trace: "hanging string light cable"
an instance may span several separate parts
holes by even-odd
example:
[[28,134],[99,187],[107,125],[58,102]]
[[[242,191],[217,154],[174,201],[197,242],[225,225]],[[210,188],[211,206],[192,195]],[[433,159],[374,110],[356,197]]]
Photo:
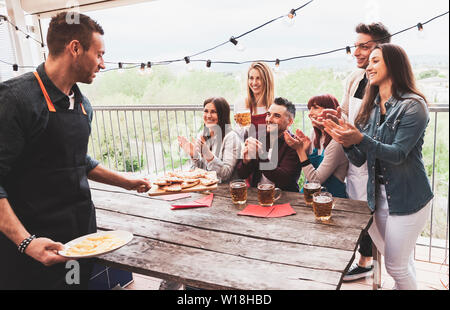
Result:
[[234,38],[237,39],[238,39],[249,34],[275,21],[285,17],[288,16],[290,17],[288,18],[293,18],[296,14],[297,11],[303,8],[312,2],[314,0],[310,0],[310,1],[295,9],[293,9],[287,14],[282,15],[267,22],[248,31]]
[[[293,14],[296,14],[297,11],[300,10],[312,2],[314,1],[312,0],[311,0],[306,3],[295,9],[290,10],[290,12],[288,13],[272,19],[252,29],[237,36],[232,36],[230,39],[215,46],[199,52],[188,57],[192,58],[218,48],[230,42],[231,42],[236,45],[239,44],[237,40],[261,28],[280,19]],[[236,40],[236,43],[232,42]]]
[[28,33],[19,28],[19,27],[11,22],[6,16],[2,15],[0,15],[0,22],[3,20],[10,24],[15,30],[20,32],[24,34],[26,39],[31,39],[37,43],[41,45],[42,49],[45,46],[44,43],[38,40],[32,36]]
[[35,69],[35,66],[23,66],[13,63],[11,63],[6,61],[0,60],[0,62],[7,65],[12,66],[14,72],[15,71],[19,71],[16,69],[20,68]]
[[[282,59],[278,59],[278,65],[282,62],[284,62],[306,58],[310,58],[345,51],[347,55],[352,48],[356,48],[356,45],[353,45],[312,54],[295,56],[287,58]],[[253,60],[239,61],[213,61],[210,59],[190,59],[190,62],[203,62],[208,63],[211,67],[211,64],[226,64],[239,65],[246,64],[254,62],[258,62],[277,63],[277,60],[271,59],[270,60],[264,59]],[[438,15],[426,21],[401,30],[383,38],[383,39],[395,36],[415,28],[419,28],[419,24],[423,30],[423,26],[439,18],[449,14],[449,11],[446,12]],[[184,61],[184,58],[181,59],[164,61],[157,62],[153,62],[154,65],[167,65],[176,62]],[[257,29],[255,28],[243,34],[245,35]],[[364,43],[374,42],[373,41],[369,41]],[[224,44],[229,42],[227,40]],[[113,64],[118,64],[116,63],[110,62]],[[190,56],[190,58],[194,56]]]
[[424,22],[420,22],[412,26],[401,30],[390,35],[377,40],[372,40],[365,43],[373,42],[382,41],[390,37],[392,37],[400,34],[409,30],[417,28],[419,32],[420,31],[423,31],[423,25],[425,25],[433,21],[438,18],[442,17],[450,13],[449,12],[448,10],[447,12],[440,14]]
[[[237,65],[246,64],[254,62],[260,62],[275,63],[278,67],[281,62],[285,62],[298,59],[315,57],[334,53],[344,51],[349,55],[349,49],[357,47],[355,45],[351,46],[347,46],[327,51],[312,54],[295,56],[282,59],[261,60],[232,61],[213,61],[210,59],[192,59],[192,57],[196,56],[228,43],[230,41],[227,41],[207,50],[202,51],[191,56],[186,56],[179,59],[158,61],[156,62],[151,61],[151,66],[168,65],[172,63],[186,61],[186,57],[191,62],[205,62],[208,68],[213,64],[232,64]],[[395,36],[410,30],[416,28],[420,31],[423,31],[423,26],[439,18],[449,14],[449,11],[438,15],[424,22],[420,22],[410,27],[401,30],[383,38],[383,39]],[[130,69],[140,67],[143,62],[121,62],[122,65],[128,65],[128,67],[124,67],[123,69]],[[238,36],[232,38],[236,39],[248,34],[280,18],[278,17]],[[291,10],[290,14],[296,13],[295,12],[313,1],[311,0],[299,8]],[[114,70],[122,69],[122,68],[115,67],[99,71],[102,72],[106,72]],[[105,64],[113,64],[117,66],[118,62],[113,62],[105,61]],[[19,65],[18,68],[34,68],[34,66],[23,66]],[[13,66],[15,64],[0,60],[2,63]],[[0,14],[0,21],[3,19],[7,21],[6,17]],[[372,40],[365,43],[373,42]]]
[[[258,26],[238,36],[231,37],[236,40],[253,32],[279,19],[283,18],[287,16],[292,19],[296,14],[296,12],[309,4],[315,0],[311,0],[306,3],[295,9],[291,9],[289,13],[278,17],[273,19]],[[6,16],[0,14],[0,24],[3,20],[7,22],[18,31],[22,32],[28,40],[30,38],[41,45],[42,48],[46,45],[44,43],[36,39],[26,32],[21,29],[16,25],[11,22]],[[202,54],[207,52],[218,48],[232,41],[231,39],[228,40],[217,45],[187,57],[191,58]],[[184,60],[184,58],[180,59],[165,61],[161,62],[176,62]],[[138,63],[132,63],[133,65]]]
[[[347,46],[327,51],[312,54],[296,56],[282,59],[268,60],[262,60],[264,59],[256,60],[248,60],[239,62],[231,61],[212,61],[212,63],[219,64],[233,64],[237,65],[246,64],[254,62],[260,62],[275,63],[279,65],[282,61],[283,62],[305,58],[308,58],[320,56],[334,53],[342,51],[346,51],[347,54],[351,53],[351,48],[357,48],[353,45],[351,46]],[[447,11],[424,22],[416,24],[412,26],[401,30],[383,38],[378,40],[378,41],[386,39],[400,34],[413,29],[418,28],[420,32],[423,30],[423,26],[433,21],[438,18],[442,17],[450,13]],[[377,42],[372,40],[364,43],[365,44],[372,42]],[[205,60],[197,60],[200,61],[207,61]]]
[[[231,42],[235,45],[239,45],[238,39],[239,39],[267,25],[274,22],[279,19],[287,17],[292,18],[296,15],[296,12],[300,10],[312,2],[314,1],[311,0],[306,3],[302,5],[295,9],[291,9],[288,14],[285,14],[278,17],[272,19],[256,27],[237,36],[232,36],[230,39],[212,47],[201,51],[189,56],[185,56],[192,60],[190,61],[196,61],[192,59],[192,58],[213,50],[225,45]],[[185,60],[185,57],[177,59],[151,62],[154,64],[157,65],[164,65],[177,62],[181,62]],[[117,62],[104,62],[110,64],[117,64]],[[139,63],[131,63],[134,65]],[[207,61],[201,60],[205,62]]]
[[[106,72],[116,70],[125,70],[137,68],[142,68],[141,65],[142,64],[137,64],[139,65],[134,65],[128,66],[126,67],[122,66],[115,68],[111,68],[102,70],[99,72]],[[126,63],[122,63],[120,64],[124,64]]]

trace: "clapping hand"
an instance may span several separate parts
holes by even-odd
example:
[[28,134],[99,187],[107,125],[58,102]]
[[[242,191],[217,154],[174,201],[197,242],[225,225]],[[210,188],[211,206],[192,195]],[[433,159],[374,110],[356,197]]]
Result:
[[[196,148],[197,152],[201,153],[202,157],[208,161],[208,162],[212,160],[214,157],[215,156],[210,149],[206,144],[206,140],[203,136],[199,139],[197,139],[196,144]],[[210,136],[213,136],[213,132],[211,132],[212,135]]]
[[289,132],[285,131],[284,134],[285,140],[288,145],[292,148],[297,151],[303,151],[307,154],[309,150],[311,145],[311,141],[301,130],[297,129],[296,134],[292,137]]
[[180,136],[178,136],[178,139],[179,145],[183,150],[186,154],[187,154],[192,158],[194,158],[195,153],[196,155],[195,145],[196,141],[192,138],[191,143],[186,137]]
[[246,165],[247,164],[249,163],[251,159],[256,159],[256,154],[258,154],[262,149],[262,143],[256,139],[252,137],[250,137],[245,141],[244,145],[243,154],[243,161]]
[[339,121],[342,120],[342,115],[341,108],[339,107],[338,106],[336,110],[332,109],[325,109],[315,118],[311,118],[311,121],[314,127],[316,127],[322,130],[324,129],[324,121],[328,119],[329,120],[331,120],[337,124],[339,124]]
[[341,119],[337,123],[329,119],[324,121],[324,128],[327,133],[336,141],[341,144],[345,147],[349,147],[355,144],[359,144],[362,140],[364,136],[355,126]]
[[303,143],[301,139],[297,136],[291,136],[291,134],[287,131],[284,132],[284,137],[287,144],[293,149],[297,151],[302,149],[303,147]]
[[296,131],[296,135],[299,136],[302,141],[303,145],[303,150],[305,153],[309,153],[310,148],[312,143],[309,137],[305,135],[304,134],[303,132],[298,129]]
[[[206,144],[206,140],[205,137],[201,137],[195,140],[192,138],[190,142],[187,138],[186,138],[182,136],[178,136],[178,141],[180,146],[183,150],[186,153],[192,158],[197,158],[197,157],[200,153],[204,159],[211,161],[214,157],[214,155]],[[211,136],[213,136],[213,133],[211,133]]]

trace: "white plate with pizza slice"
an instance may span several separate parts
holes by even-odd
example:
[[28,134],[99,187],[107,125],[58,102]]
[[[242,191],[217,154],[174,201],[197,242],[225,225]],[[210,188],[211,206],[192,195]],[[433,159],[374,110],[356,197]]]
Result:
[[117,230],[115,231],[101,231],[79,237],[69,242],[64,245],[64,250],[58,251],[58,254],[64,257],[73,259],[94,257],[114,251],[129,243],[133,238],[133,233],[126,231]]

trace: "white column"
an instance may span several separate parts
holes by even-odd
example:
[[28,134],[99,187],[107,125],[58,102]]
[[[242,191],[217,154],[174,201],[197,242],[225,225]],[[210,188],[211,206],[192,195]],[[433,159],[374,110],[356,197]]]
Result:
[[[26,38],[26,35],[21,32],[16,30],[11,25],[12,42],[15,49],[16,59],[16,63],[20,66],[35,66],[37,65],[33,60],[32,51],[29,44],[36,44],[40,47],[38,43]],[[26,25],[25,16],[24,12],[20,4],[20,1],[14,0],[5,0],[7,12],[8,17],[12,24],[16,25],[20,29],[25,32],[28,33]],[[23,73],[29,70],[19,68],[19,73]],[[29,34],[35,36],[35,35],[36,34]]]

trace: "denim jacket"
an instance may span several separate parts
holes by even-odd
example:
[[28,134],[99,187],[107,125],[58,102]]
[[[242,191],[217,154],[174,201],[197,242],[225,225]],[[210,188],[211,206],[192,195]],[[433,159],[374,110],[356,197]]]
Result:
[[415,213],[427,204],[434,197],[431,188],[424,166],[422,158],[422,146],[424,142],[425,131],[429,121],[428,107],[422,97],[409,93],[399,94],[402,99],[398,100],[392,96],[386,103],[386,114],[384,123],[380,125],[380,109],[379,105],[380,99],[379,94],[375,100],[375,106],[366,125],[359,129],[364,136],[362,141],[357,145],[344,149],[349,160],[356,166],[360,166],[367,160],[368,169],[367,198],[370,209],[374,211],[376,207],[376,191],[378,187],[376,182],[375,167],[376,158],[380,161],[380,166],[385,182],[385,186],[390,215],[405,215]]

